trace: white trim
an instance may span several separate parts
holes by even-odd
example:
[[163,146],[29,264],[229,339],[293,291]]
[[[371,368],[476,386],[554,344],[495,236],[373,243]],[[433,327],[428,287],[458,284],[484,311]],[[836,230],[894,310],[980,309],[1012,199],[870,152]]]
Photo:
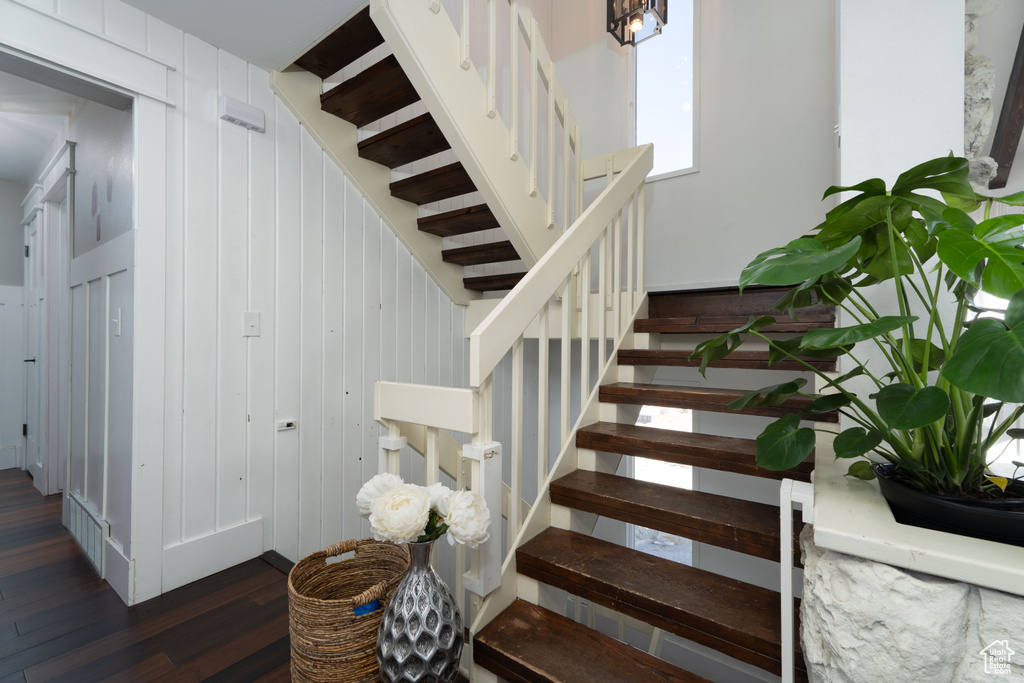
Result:
[[471,434],[478,432],[479,399],[475,391],[467,389],[378,381],[375,385],[375,420],[379,422],[386,420],[395,420]]
[[105,578],[107,582],[124,602],[129,605],[133,604],[133,593],[134,583],[133,579],[134,567],[134,562],[126,557],[119,545],[108,536],[105,540],[104,549],[104,562]]
[[256,519],[166,548],[162,552],[162,592],[166,592],[259,556],[263,553],[263,519]]
[[108,274],[131,268],[134,261],[134,230],[130,230],[94,248],[71,261],[69,287],[73,288],[86,282]]
[[[71,24],[60,17],[10,0],[0,0],[0,45],[7,47],[4,51],[47,66],[58,65],[58,70],[92,82],[107,84],[135,93],[143,94],[171,105],[172,101],[167,99],[168,71],[174,68],[146,54],[124,45],[106,36],[93,33]],[[43,45],[48,46],[44,51],[38,48]]]

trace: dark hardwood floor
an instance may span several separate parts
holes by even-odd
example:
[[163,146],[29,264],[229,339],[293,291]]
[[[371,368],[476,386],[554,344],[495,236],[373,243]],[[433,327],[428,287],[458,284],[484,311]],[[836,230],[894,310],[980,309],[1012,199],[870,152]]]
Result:
[[128,609],[105,581],[100,580],[61,522],[60,496],[43,497],[33,488],[29,475],[21,470],[4,470],[0,472],[0,683],[58,681],[81,683],[89,681],[262,681],[290,681],[287,582],[280,556],[255,559]]

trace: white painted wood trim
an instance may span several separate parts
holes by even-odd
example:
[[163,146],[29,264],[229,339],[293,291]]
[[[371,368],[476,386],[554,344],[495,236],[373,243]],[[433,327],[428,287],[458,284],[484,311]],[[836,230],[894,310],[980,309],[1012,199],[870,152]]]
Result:
[[495,308],[470,336],[471,351],[470,384],[476,386],[491,373],[513,343],[523,332],[554,293],[564,279],[579,262],[641,184],[653,165],[653,147],[649,144],[632,149],[634,159],[601,193],[598,197],[517,285]]
[[125,604],[131,604],[133,582],[134,562],[126,557],[120,547],[108,536],[104,541],[104,559],[105,579]]
[[270,86],[280,99],[295,116],[332,161],[340,167],[352,184],[374,209],[452,301],[462,304],[481,297],[480,293],[466,289],[463,285],[463,268],[459,266],[441,260],[440,239],[419,230],[417,225],[418,209],[414,204],[393,197],[390,192],[391,172],[388,168],[359,157],[357,145],[357,130],[354,125],[323,111],[320,104],[321,80],[315,75],[294,67],[282,72],[270,73]]
[[479,402],[477,392],[469,389],[389,382],[377,382],[375,386],[375,410],[374,417],[376,421],[395,420],[471,434],[477,433],[479,422]]
[[108,264],[133,264],[135,230],[130,230],[94,248],[71,261],[70,278],[69,286],[73,288],[101,276],[114,272]]
[[479,103],[486,102],[486,87],[475,69],[460,69],[460,38],[447,13],[443,8],[437,13],[425,12],[404,1],[374,0],[371,4],[371,16],[455,153],[527,267],[531,268],[555,241],[557,234],[546,229],[547,206],[542,197],[526,195],[524,188],[529,171],[522,159],[510,160],[509,150],[513,148],[509,133],[500,117],[488,118]]
[[[0,45],[5,46],[4,51],[57,69],[129,92],[141,94],[174,106],[168,98],[168,71],[173,68],[150,55],[140,52],[106,36],[101,36],[69,23],[59,16],[10,0],[0,0]],[[73,70],[61,65],[74,65]]]
[[263,519],[256,519],[163,549],[162,571],[163,577],[163,592],[169,591],[258,556],[262,554],[263,532]]

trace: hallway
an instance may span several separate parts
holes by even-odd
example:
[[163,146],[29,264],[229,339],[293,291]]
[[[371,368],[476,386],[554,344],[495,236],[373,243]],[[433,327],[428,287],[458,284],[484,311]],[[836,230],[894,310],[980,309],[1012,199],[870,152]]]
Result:
[[30,476],[19,469],[0,470],[0,683],[58,681],[178,681],[290,681],[286,562],[274,553],[265,555],[131,608],[127,608],[106,582],[99,579],[86,558],[61,523],[61,496],[42,497],[33,487]]

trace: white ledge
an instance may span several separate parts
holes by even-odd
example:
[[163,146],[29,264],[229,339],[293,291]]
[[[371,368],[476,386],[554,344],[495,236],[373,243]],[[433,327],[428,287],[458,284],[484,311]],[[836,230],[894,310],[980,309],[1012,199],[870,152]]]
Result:
[[819,439],[814,476],[814,542],[820,547],[936,576],[982,586],[1017,595],[1024,595],[1024,548],[905,525],[896,522],[875,481],[868,482],[845,476],[850,461],[835,461],[830,446]]

